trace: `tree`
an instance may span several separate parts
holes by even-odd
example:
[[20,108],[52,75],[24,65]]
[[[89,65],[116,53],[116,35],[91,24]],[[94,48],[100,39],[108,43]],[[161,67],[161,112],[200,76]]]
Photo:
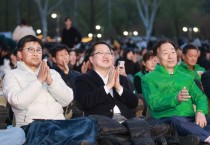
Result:
[[[48,9],[49,4],[49,0],[44,0],[44,2],[42,3],[41,4],[41,0],[35,0],[33,1],[37,4],[41,20],[42,28],[43,35],[43,39],[46,40],[47,36],[47,25],[48,27],[47,20],[47,15],[51,13],[52,13],[53,10],[60,5],[63,1],[64,0],[57,0],[57,2]],[[43,6],[41,5],[43,4]]]
[[20,1],[22,0],[16,0],[16,22],[18,26],[20,23]]
[[149,41],[149,39],[150,39],[153,28],[154,21],[157,11],[160,6],[161,2],[161,0],[136,0],[136,2],[139,14],[140,17],[143,22],[143,24],[146,30],[146,40]]

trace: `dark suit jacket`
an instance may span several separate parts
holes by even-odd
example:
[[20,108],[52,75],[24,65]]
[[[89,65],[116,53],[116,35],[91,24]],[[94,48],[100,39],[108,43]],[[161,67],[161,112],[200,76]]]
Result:
[[206,96],[210,99],[210,70],[209,70],[205,72],[204,72],[202,76],[201,75],[201,80],[204,92],[205,92]]
[[113,108],[116,104],[119,108],[121,112],[121,113],[124,117],[129,118],[135,117],[133,110],[137,105],[138,104],[138,100],[137,98],[132,92],[129,88],[127,78],[123,76],[120,76],[120,82],[123,87],[123,92],[121,96],[117,93],[115,89],[113,89],[113,92],[114,96],[113,98],[110,94],[106,94],[105,90],[104,89],[104,83],[102,79],[94,70],[90,70],[90,71],[77,77],[75,84],[76,85],[75,98],[82,106],[86,116],[89,115],[101,115],[109,117],[113,117]]

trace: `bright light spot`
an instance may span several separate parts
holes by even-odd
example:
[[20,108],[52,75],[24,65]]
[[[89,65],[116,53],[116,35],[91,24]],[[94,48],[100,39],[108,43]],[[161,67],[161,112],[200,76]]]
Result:
[[186,31],[187,33],[188,29],[187,27],[183,27],[182,29],[185,33]]
[[199,30],[197,27],[194,27],[193,30],[196,34]]
[[123,33],[124,36],[127,36],[128,34],[127,30],[126,32],[125,30]]
[[56,13],[52,13],[54,14],[51,14],[51,16],[53,19],[57,18],[57,14]]
[[100,38],[102,37],[102,34],[98,33],[100,34],[97,34],[97,37]]
[[134,36],[137,36],[138,34],[137,30],[136,32],[135,30],[133,33]]
[[100,30],[101,28],[101,26],[99,25],[97,25],[95,26],[96,30]]
[[41,34],[41,29],[38,29],[36,30],[37,34]]
[[93,36],[92,32],[91,34],[90,32],[88,35],[89,38],[92,38]]

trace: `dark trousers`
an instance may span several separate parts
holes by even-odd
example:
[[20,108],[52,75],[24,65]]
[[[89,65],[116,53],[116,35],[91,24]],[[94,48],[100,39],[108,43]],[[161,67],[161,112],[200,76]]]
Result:
[[203,142],[206,138],[210,136],[210,117],[206,117],[207,121],[207,126],[206,126],[203,128],[202,128],[198,125],[195,124],[195,117],[186,117],[174,116],[176,117],[163,118],[159,119],[163,122],[172,125],[180,136],[193,135],[195,135],[201,138],[199,139]]

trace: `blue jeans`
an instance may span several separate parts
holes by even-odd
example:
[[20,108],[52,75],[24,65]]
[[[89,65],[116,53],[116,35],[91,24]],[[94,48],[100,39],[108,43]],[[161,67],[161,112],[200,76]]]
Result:
[[15,127],[11,127],[9,128],[4,130],[0,130],[0,143],[4,145],[22,145],[25,141],[25,134],[22,128]]
[[179,135],[183,136],[190,135],[195,135],[199,137],[201,141],[203,141],[208,137],[210,136],[210,118],[208,117],[206,117],[207,121],[207,126],[206,126],[203,128],[202,129],[199,125],[195,124],[195,116],[191,117],[185,117],[177,116],[173,116],[175,117],[161,118],[160,120],[165,123],[171,124],[175,129]]

